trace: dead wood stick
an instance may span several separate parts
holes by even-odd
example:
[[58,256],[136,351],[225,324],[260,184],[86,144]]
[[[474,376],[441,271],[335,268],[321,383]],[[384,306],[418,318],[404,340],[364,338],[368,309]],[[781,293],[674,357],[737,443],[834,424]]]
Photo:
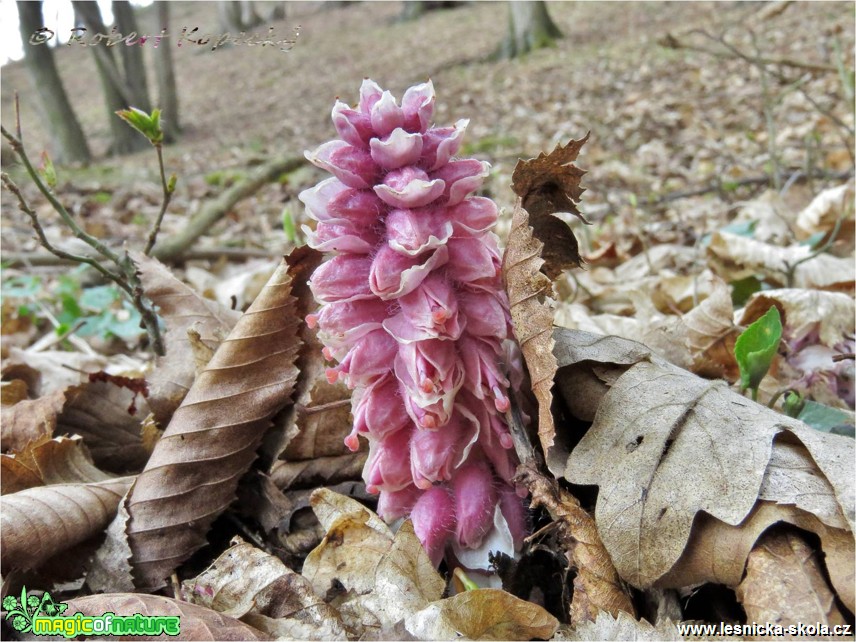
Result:
[[153,256],[163,261],[173,259],[187,250],[218,221],[226,215],[236,203],[253,194],[264,185],[274,180],[282,174],[292,172],[308,161],[302,156],[288,156],[274,159],[256,169],[244,179],[239,181],[226,190],[216,198],[202,205],[200,209],[190,220],[184,229],[172,238],[165,239],[154,248]]

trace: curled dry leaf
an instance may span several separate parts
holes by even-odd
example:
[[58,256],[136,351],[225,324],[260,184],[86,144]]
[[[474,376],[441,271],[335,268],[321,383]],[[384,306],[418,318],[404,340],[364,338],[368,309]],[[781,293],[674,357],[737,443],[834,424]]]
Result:
[[283,263],[262,292],[218,349],[208,366],[196,379],[129,494],[127,508],[130,518],[126,530],[133,555],[135,582],[141,587],[159,587],[177,566],[205,543],[207,530],[213,521],[233,500],[239,479],[256,457],[256,451],[273,415],[288,402],[297,373],[294,363],[300,343],[287,265]]
[[335,456],[319,457],[294,461],[286,461],[280,460],[274,463],[271,472],[271,478],[276,486],[281,489],[315,488],[321,486],[330,486],[343,482],[361,479],[363,467],[368,455],[367,450]]
[[[769,283],[787,287],[787,273],[789,268],[811,255],[811,249],[806,246],[779,247],[749,238],[724,232],[716,232],[712,236],[707,249],[708,259],[713,270],[726,281],[733,281],[760,274]],[[840,258],[822,253],[799,264],[794,271],[793,286],[800,288],[836,291],[852,294],[855,282],[851,259]]]
[[594,519],[581,507],[578,500],[551,480],[543,476],[530,464],[523,464],[520,477],[531,493],[533,506],[544,506],[561,529],[558,538],[567,560],[577,571],[570,608],[571,621],[576,622],[594,619],[601,610],[615,615],[623,611],[635,616],[635,610],[629,594],[622,583],[606,549],[600,539]]
[[35,568],[54,555],[86,540],[102,531],[114,516],[120,500],[134,479],[127,477],[100,482],[85,484],[61,484],[27,489],[4,497],[0,523],[0,563],[6,572],[14,568],[21,569]]
[[502,590],[486,588],[466,591],[449,598],[432,603],[423,609],[405,618],[405,629],[419,640],[515,640],[550,639],[558,628],[559,622],[543,608],[533,603],[522,600]]
[[[853,439],[813,431],[802,423],[783,416],[738,395],[721,382],[707,382],[653,356],[634,365],[616,379],[602,399],[592,426],[569,457],[565,475],[572,483],[598,485],[600,489],[595,516],[601,536],[622,578],[638,587],[679,587],[693,583],[676,564],[686,546],[696,518],[701,511],[732,527],[739,527],[760,500],[796,504],[797,512],[820,522],[825,529],[847,533],[852,557],[854,486],[852,475]],[[775,436],[782,433],[806,452],[799,465],[787,465],[787,457],[773,456]],[[739,568],[740,574],[715,579],[733,586],[739,582],[745,558],[734,561],[734,551],[718,548],[711,565],[721,564]],[[807,497],[783,490],[796,485],[808,469],[817,488]],[[843,577],[852,576],[852,561],[842,570]],[[693,576],[695,582],[712,579]]]
[[576,239],[567,224],[553,215],[557,212],[569,212],[581,217],[576,205],[584,191],[579,184],[584,172],[572,165],[587,137],[564,146],[559,145],[550,155],[542,153],[535,159],[519,162],[512,177],[513,188],[519,199],[512,216],[511,229],[502,263],[502,272],[508,295],[515,337],[520,345],[530,375],[533,391],[538,402],[538,433],[549,466],[562,464],[554,460],[552,450],[555,432],[551,410],[553,380],[557,367],[553,352],[552,326],[554,313],[552,280],[566,268],[579,265],[581,260]]
[[42,438],[52,436],[57,422],[57,417],[66,402],[65,390],[58,390],[34,400],[23,400],[3,410],[3,420],[0,426],[0,442],[3,452],[19,452],[24,450],[27,445]]
[[342,586],[346,593],[338,601],[338,609],[346,626],[365,637],[376,639],[401,636],[396,631],[402,620],[440,598],[446,584],[436,571],[413,530],[412,521],[405,521],[394,536],[380,518],[357,501],[320,488],[312,494],[312,506],[327,533],[320,545],[310,553],[304,564],[303,574],[311,583],[316,594],[323,595],[333,586]]
[[137,266],[144,292],[155,304],[166,325],[165,344],[166,356],[158,358],[154,372],[148,378],[150,392],[149,404],[159,423],[166,425],[190,388],[196,375],[194,353],[187,335],[188,330],[193,329],[199,334],[200,341],[213,351],[234,326],[241,314],[216,302],[205,298],[175,277],[169,269],[158,260],[132,251],[130,257]]
[[854,184],[852,180],[847,183],[821,191],[812,201],[798,216],[796,222],[797,226],[808,234],[830,230],[840,217],[847,217],[848,211],[851,218],[853,212]]
[[6,494],[33,487],[44,485],[99,482],[112,478],[95,466],[80,436],[70,438],[60,437],[52,439],[45,437],[28,445],[23,451],[14,455],[0,455],[0,469],[2,469],[2,493]]
[[[144,466],[149,454],[143,443],[141,423],[149,410],[145,399],[131,391],[108,381],[96,381],[75,386],[67,391],[67,401],[57,421],[56,432],[62,434],[77,434],[83,437],[95,463],[102,469],[117,473],[136,472]],[[132,403],[136,403],[136,412],[132,415],[128,410]]]
[[773,531],[765,534],[760,538],[748,558],[746,576],[737,588],[737,596],[745,611],[749,622],[774,622],[785,627],[800,623],[822,623],[830,626],[845,624],[845,620],[836,603],[835,596],[824,577],[824,571],[815,552],[802,536],[790,531],[784,532]]
[[[90,615],[100,615],[109,611],[118,616],[132,616],[138,613],[142,615],[163,617],[176,616],[180,617],[180,634],[169,639],[174,640],[213,641],[240,640],[271,640],[270,636],[236,619],[197,605],[156,595],[121,593],[110,593],[67,600],[69,607],[64,615],[69,616],[79,613]],[[162,639],[166,636],[150,637],[132,636],[136,640]]]
[[307,580],[284,565],[279,559],[260,550],[236,537],[232,542],[233,546],[222,554],[209,568],[197,577],[182,584],[184,594],[189,601],[237,618],[242,618],[249,614],[264,616],[256,620],[263,630],[270,619],[276,620],[276,635],[283,635],[287,629],[301,639],[319,640],[330,639],[345,639],[345,631],[337,612],[315,593]]

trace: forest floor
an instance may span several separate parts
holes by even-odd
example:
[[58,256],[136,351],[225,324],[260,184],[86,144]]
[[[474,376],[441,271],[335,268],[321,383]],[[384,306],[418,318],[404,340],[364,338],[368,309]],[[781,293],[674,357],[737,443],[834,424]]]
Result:
[[[428,640],[454,637],[427,604],[461,610],[461,622],[498,623],[498,638],[548,639],[597,593],[577,579],[612,577],[599,587],[660,627],[654,637],[678,638],[671,621],[853,623],[853,441],[854,427],[854,2],[550,2],[549,12],[565,36],[549,47],[512,61],[491,59],[508,28],[505,3],[474,2],[402,23],[400,2],[355,2],[339,8],[316,2],[287,3],[287,18],[271,24],[280,39],[300,35],[291,51],[237,45],[220,50],[176,41],[182,28],[219,33],[215,2],[177,2],[170,5],[182,135],[163,149],[166,172],[177,174],[177,186],[159,233],[165,242],[180,235],[194,215],[274,158],[297,157],[334,137],[330,113],[336,97],[354,105],[364,77],[399,95],[430,77],[436,90],[435,124],[470,120],[461,154],[490,162],[492,171],[480,191],[502,208],[497,233],[509,256],[527,257],[526,226],[510,229],[517,202],[510,181],[517,162],[589,135],[575,164],[585,172],[580,209],[591,225],[565,214],[587,265],[555,279],[555,311],[515,317],[515,325],[544,322],[526,337],[555,337],[555,347],[523,353],[533,375],[553,353],[571,362],[549,373],[557,399],[541,385],[540,441],[553,477],[531,494],[546,508],[533,512],[537,533],[512,576],[530,574],[524,610],[509,609],[498,591],[487,606],[455,606],[412,533],[401,527],[391,550],[393,536],[364,508],[328,489],[372,503],[359,479],[367,453],[346,451],[349,389],[328,384],[314,338],[296,337],[299,307],[309,305],[304,280],[268,282],[283,257],[306,240],[300,225],[312,225],[296,195],[327,176],[305,162],[228,207],[191,249],[232,252],[219,258],[135,259],[145,293],[158,305],[170,349],[156,360],[133,307],[92,272],[51,261],[9,191],[1,198],[4,541],[17,546],[14,561],[4,556],[4,591],[24,585],[57,588],[64,599],[81,598],[98,612],[111,611],[130,583],[126,536],[138,520],[176,517],[206,545],[179,567],[171,588],[189,630],[197,617],[224,639],[234,621],[210,610],[195,614],[184,599],[234,614],[271,636],[358,639],[386,612],[382,634]],[[111,132],[91,51],[74,45],[55,51],[59,70],[96,159],[87,167],[57,165],[56,195],[85,230],[115,249],[141,249],[162,202],[156,153],[150,149],[122,157],[105,157]],[[112,508],[63,514],[82,544],[68,553],[63,530],[51,524],[43,541],[31,533],[32,502],[71,482],[113,489]],[[19,61],[2,67],[2,125],[14,132],[17,91],[24,145],[35,163],[50,139],[24,65]],[[3,168],[20,187],[53,243],[76,253],[82,248],[4,147]],[[157,485],[157,504],[129,504],[129,523],[116,519],[91,567],[89,558],[131,481]],[[242,501],[213,508],[195,501],[196,488],[220,487],[226,460]],[[648,639],[647,624],[624,618],[624,630],[559,631],[557,639]],[[734,342],[777,308],[782,332],[756,330],[772,344],[740,354]],[[769,356],[754,405],[740,380],[747,352]],[[234,564],[253,586],[217,593],[218,607],[206,602]],[[259,613],[259,604],[289,604],[295,585],[306,602],[298,615]],[[281,371],[263,368],[267,355],[295,354],[303,339],[299,374],[290,360]],[[321,538],[344,524],[370,543],[336,550],[343,536]],[[560,477],[572,482],[580,500],[543,494]],[[132,608],[160,613],[166,598],[139,593]],[[177,446],[200,420],[206,431],[213,416],[225,424]],[[589,343],[550,324],[610,336]],[[261,557],[277,582],[245,573]],[[151,7],[138,10],[142,30],[157,34]],[[516,291],[516,306],[542,301],[544,292]],[[189,387],[214,399],[178,406]],[[236,555],[192,579],[226,549]],[[266,316],[239,315],[256,299]],[[161,462],[171,451],[186,474]],[[782,520],[802,529],[764,531]],[[207,452],[215,446],[236,449],[223,458]],[[519,287],[503,264],[507,292]],[[248,330],[247,344],[223,340]],[[236,533],[252,541],[228,549]],[[366,559],[371,569],[342,562]],[[422,563],[412,568],[392,554]]]

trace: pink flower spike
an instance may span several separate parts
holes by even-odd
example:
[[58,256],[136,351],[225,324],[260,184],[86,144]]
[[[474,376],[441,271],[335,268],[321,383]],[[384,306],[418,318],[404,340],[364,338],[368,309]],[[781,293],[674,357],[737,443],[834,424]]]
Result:
[[423,147],[420,165],[424,167],[429,171],[434,171],[446,165],[459,150],[462,143],[466,129],[469,123],[469,119],[460,119],[454,127],[436,128],[430,128],[423,136]]
[[412,424],[412,421],[406,410],[404,401],[399,392],[399,385],[397,379],[390,374],[373,382],[364,388],[355,395],[353,406],[354,423],[355,431],[379,439],[384,439],[390,434]]
[[339,366],[340,373],[347,374],[353,385],[365,385],[388,372],[390,364],[398,353],[398,343],[381,328],[367,333],[348,353]]
[[393,207],[405,209],[423,207],[440,197],[444,192],[446,186],[442,180],[431,180],[425,172],[415,167],[405,167],[400,169],[390,171],[385,178],[383,183],[374,186],[374,191],[384,202]]
[[328,206],[332,199],[344,191],[348,191],[350,189],[335,177],[331,177],[321,182],[312,188],[304,190],[298,195],[299,200],[304,203],[307,215],[311,218],[317,221],[327,221],[335,218],[328,213]]
[[411,515],[415,533],[421,542],[434,566],[438,567],[442,559],[455,522],[454,504],[447,489],[437,486],[424,492],[412,508]]
[[434,272],[414,291],[400,298],[401,312],[385,321],[383,326],[400,343],[405,343],[436,338],[455,340],[459,338],[465,326],[465,320],[458,312],[458,299],[448,281],[438,272]]
[[421,134],[407,133],[403,128],[397,128],[383,139],[377,138],[371,138],[370,145],[372,159],[382,168],[390,170],[415,163],[419,159],[422,149],[422,138]]
[[489,174],[489,164],[475,159],[467,159],[452,161],[431,174],[431,178],[444,180],[445,186],[444,194],[447,198],[447,205],[452,206],[459,203],[472,193],[481,187],[484,180]]
[[355,147],[361,148],[365,148],[373,134],[370,117],[368,115],[356,110],[351,109],[348,105],[337,100],[332,112],[332,119],[335,127],[340,137],[346,142]]
[[402,109],[404,116],[404,128],[409,132],[418,133],[424,133],[429,125],[433,114],[435,99],[435,94],[432,80],[408,88],[405,92],[402,99]]
[[456,469],[462,465],[479,435],[479,427],[475,422],[462,416],[459,412],[455,412],[446,426],[438,430],[416,430],[410,443],[410,458],[412,475],[415,483],[421,488],[430,487],[432,483],[449,480]]
[[447,244],[449,255],[449,265],[446,272],[450,278],[463,283],[471,283],[483,281],[491,281],[492,289],[500,287],[498,280],[501,261],[499,253],[495,248],[495,241],[491,242],[491,238],[460,238],[452,237]]
[[355,189],[364,189],[372,187],[379,175],[379,169],[368,152],[354,147],[343,141],[332,141],[322,145],[313,152],[305,152],[305,157],[316,166],[332,173],[344,184]]
[[455,512],[458,520],[455,535],[460,545],[467,548],[477,548],[485,535],[491,527],[494,508],[497,502],[493,481],[493,476],[485,462],[474,462],[462,466],[456,473],[451,483],[455,504]]

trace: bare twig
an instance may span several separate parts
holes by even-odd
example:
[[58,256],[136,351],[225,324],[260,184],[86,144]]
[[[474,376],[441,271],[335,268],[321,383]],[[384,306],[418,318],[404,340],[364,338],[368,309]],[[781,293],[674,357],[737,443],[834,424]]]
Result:
[[[206,261],[214,261],[222,259],[229,261],[244,261],[252,259],[272,259],[280,255],[280,253],[259,249],[245,248],[216,247],[208,248],[190,249],[179,255],[166,259],[167,263],[178,263],[195,260]],[[55,266],[72,264],[80,261],[73,258],[62,258],[55,255],[42,252],[35,253],[19,252],[3,252],[4,265],[15,268],[23,267]]]

